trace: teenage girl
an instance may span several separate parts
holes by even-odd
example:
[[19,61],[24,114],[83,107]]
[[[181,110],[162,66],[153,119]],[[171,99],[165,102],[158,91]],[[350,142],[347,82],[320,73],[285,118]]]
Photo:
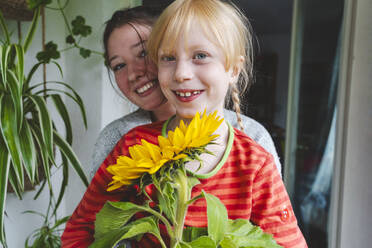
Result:
[[[224,118],[224,100],[230,91],[233,96],[235,106],[239,105],[237,94],[238,84],[243,83],[251,68],[251,45],[249,41],[250,33],[247,28],[246,19],[237,9],[228,3],[217,0],[176,0],[163,13],[154,26],[148,45],[150,55],[158,65],[159,72],[158,76],[161,89],[176,111],[176,115],[165,122],[159,122],[135,128],[122,138],[98,170],[82,200],[68,222],[62,238],[63,247],[86,247],[93,241],[95,215],[107,200],[116,201],[138,201],[137,191],[131,186],[107,193],[107,186],[112,177],[106,170],[107,166],[116,163],[116,158],[120,155],[128,155],[128,148],[143,139],[156,144],[158,135],[167,135],[161,130],[173,130],[181,121],[189,122],[196,112],[203,112],[205,108],[208,114],[215,111]],[[209,145],[207,149],[212,150],[217,156],[207,158],[208,162],[197,173],[201,183],[193,188],[192,198],[203,190],[218,197],[226,207],[230,219],[245,218],[258,225],[266,232],[271,233],[277,242],[284,247],[308,247],[298,226],[288,195],[271,155],[244,133],[224,122],[215,133],[220,135],[217,145]],[[189,206],[185,222],[185,226],[203,227],[207,226],[206,201],[200,198]],[[151,235],[144,235],[139,242],[133,240],[132,247],[159,247]],[[195,172],[199,164],[190,163],[186,165],[188,170]]]

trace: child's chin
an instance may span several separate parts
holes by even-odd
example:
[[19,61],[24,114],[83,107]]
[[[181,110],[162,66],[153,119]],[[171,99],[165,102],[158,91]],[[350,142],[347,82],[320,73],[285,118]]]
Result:
[[202,114],[202,111],[198,110],[192,110],[194,111],[189,110],[191,111],[181,111],[177,112],[177,115],[182,118],[185,119],[189,119],[193,118],[196,114],[198,112]]

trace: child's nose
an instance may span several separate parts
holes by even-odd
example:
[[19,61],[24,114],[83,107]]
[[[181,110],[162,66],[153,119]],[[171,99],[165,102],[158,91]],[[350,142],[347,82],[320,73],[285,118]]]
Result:
[[187,61],[178,61],[175,73],[175,80],[180,83],[181,83],[188,80],[192,79],[192,72],[191,68],[188,64]]

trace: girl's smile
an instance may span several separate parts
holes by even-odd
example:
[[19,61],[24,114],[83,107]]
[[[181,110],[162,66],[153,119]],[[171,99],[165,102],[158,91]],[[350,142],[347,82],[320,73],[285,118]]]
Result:
[[[167,101],[161,91],[157,77],[157,69],[154,63],[147,59],[147,52],[145,48],[146,42],[151,30],[151,28],[144,25],[135,24],[131,25],[127,24],[115,29],[112,32],[108,41],[108,58],[110,66],[114,73],[117,84],[122,93],[133,103],[143,109],[151,111],[158,108]],[[139,33],[142,38],[142,41],[139,37]]]
[[158,86],[158,82],[157,80],[154,80],[150,81],[144,83],[146,84],[143,84],[135,89],[135,92],[143,97],[148,95],[152,93]]
[[200,94],[202,94],[204,90],[195,90],[185,89],[183,90],[178,90],[174,91],[174,93],[179,101],[185,102],[189,102],[192,101],[200,96]]
[[168,44],[162,44],[159,50],[159,57],[158,66],[159,72],[158,76],[161,88],[164,94],[169,101],[176,109],[177,117],[184,119],[192,118],[198,112],[203,112],[205,108],[208,114],[216,110],[223,116],[224,101],[229,87],[229,83],[235,81],[231,70],[225,70],[225,58],[222,49],[208,39],[200,25],[192,25],[188,32],[187,40],[183,32],[175,43],[174,48],[169,48]]

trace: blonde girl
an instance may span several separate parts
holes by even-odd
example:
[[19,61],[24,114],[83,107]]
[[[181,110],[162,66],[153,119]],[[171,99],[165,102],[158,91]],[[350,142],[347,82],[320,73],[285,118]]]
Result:
[[[65,231],[62,237],[63,247],[86,247],[93,242],[95,216],[107,200],[116,201],[129,201],[138,202],[139,198],[134,186],[123,188],[107,193],[107,186],[112,176],[106,170],[108,165],[116,163],[116,158],[120,155],[128,155],[128,148],[143,139],[156,144],[158,135],[166,135],[166,130],[173,130],[182,120],[188,123],[197,112],[212,112],[217,111],[219,116],[224,117],[223,107],[225,98],[231,93],[236,107],[236,111],[239,116],[239,106],[238,89],[250,78],[252,62],[250,34],[246,19],[236,7],[224,1],[214,0],[176,0],[166,9],[155,24],[148,43],[150,55],[158,66],[158,80],[163,93],[175,109],[176,115],[164,122],[158,122],[136,128],[128,132],[118,143],[96,173],[82,200],[67,224]],[[208,150],[212,150],[217,156],[206,155],[202,157],[204,166],[198,171],[198,164],[189,163],[185,165],[189,171],[195,173],[201,182],[192,189],[192,197],[199,195],[202,190],[219,198],[226,207],[230,219],[244,218],[258,225],[266,232],[271,233],[278,243],[287,248],[308,247],[299,228],[286,190],[271,155],[264,149],[244,133],[225,122],[216,132],[220,135],[217,144],[207,146]],[[206,200],[198,199],[189,206],[185,221],[186,226],[207,227]],[[140,241],[132,241],[132,247],[160,247],[157,239],[150,235],[144,235]]]

